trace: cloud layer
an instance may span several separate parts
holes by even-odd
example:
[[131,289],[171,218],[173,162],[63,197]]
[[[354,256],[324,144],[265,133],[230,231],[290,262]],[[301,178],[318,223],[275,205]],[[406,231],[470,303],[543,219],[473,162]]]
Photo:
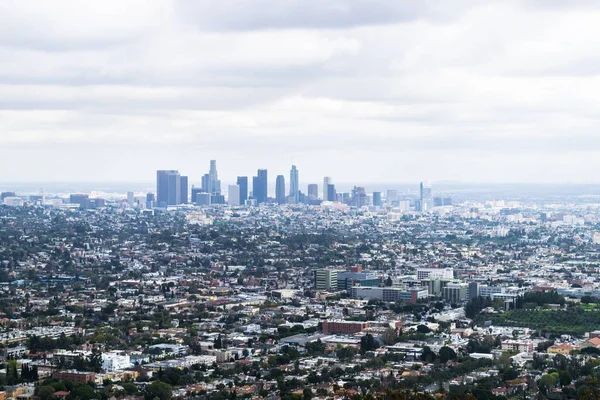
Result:
[[0,181],[76,181],[80,180],[151,181],[157,168],[179,169],[197,182],[208,168],[208,159],[217,159],[222,179],[232,182],[236,175],[252,175],[257,168],[268,168],[272,176],[286,174],[292,161],[300,167],[302,183],[320,182],[325,174],[339,181],[407,182],[427,179],[502,182],[600,182],[600,136],[597,132],[600,115],[600,8],[595,2],[523,1],[440,1],[313,0],[110,0],[99,2],[10,0],[0,3]]

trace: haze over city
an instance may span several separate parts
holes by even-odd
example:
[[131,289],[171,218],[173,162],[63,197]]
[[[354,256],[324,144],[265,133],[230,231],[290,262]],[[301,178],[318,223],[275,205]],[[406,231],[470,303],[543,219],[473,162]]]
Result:
[[222,179],[234,182],[236,175],[250,175],[264,167],[274,175],[287,172],[291,163],[300,166],[303,182],[317,182],[330,175],[338,182],[405,182],[434,181],[491,182],[600,182],[596,171],[600,168],[598,124],[600,92],[599,68],[600,6],[597,2],[526,1],[290,1],[284,0],[226,1],[128,0],[91,2],[55,1],[3,1],[0,11],[0,182],[152,182],[157,169],[174,169],[198,177],[210,159],[218,159]]

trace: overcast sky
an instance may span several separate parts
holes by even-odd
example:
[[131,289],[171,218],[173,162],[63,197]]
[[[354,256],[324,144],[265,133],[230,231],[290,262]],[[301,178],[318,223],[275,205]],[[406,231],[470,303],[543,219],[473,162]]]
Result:
[[600,182],[600,4],[596,1],[528,0],[477,1],[377,0],[51,0],[1,0],[0,5],[0,181],[153,181],[156,169],[178,169],[196,183],[208,169],[209,159],[217,159],[221,180],[228,181],[266,167],[272,181],[280,173],[288,176],[291,163],[298,165],[302,187],[329,174],[338,182],[400,182],[449,180],[479,182]]

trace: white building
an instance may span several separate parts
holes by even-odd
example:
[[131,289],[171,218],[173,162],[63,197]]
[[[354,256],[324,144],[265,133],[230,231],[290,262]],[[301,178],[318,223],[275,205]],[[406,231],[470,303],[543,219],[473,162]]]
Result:
[[113,351],[115,352],[102,353],[102,369],[108,372],[121,371],[131,367],[132,365],[129,355],[123,352]]
[[240,204],[240,186],[238,185],[229,185],[228,188],[228,204],[234,206],[239,206]]
[[422,281],[420,280],[433,279],[450,279],[454,278],[454,272],[452,268],[439,269],[437,268],[421,268],[417,270],[417,280]]

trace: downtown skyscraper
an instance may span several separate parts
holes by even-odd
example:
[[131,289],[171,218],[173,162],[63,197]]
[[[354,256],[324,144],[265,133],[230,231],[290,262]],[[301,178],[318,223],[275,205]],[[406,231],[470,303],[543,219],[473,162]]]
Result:
[[238,176],[237,179],[237,184],[240,188],[239,195],[240,200],[240,204],[243,205],[245,204],[246,200],[248,200],[248,177],[246,176]]
[[182,177],[177,170],[157,170],[157,202],[159,207],[175,206],[188,201],[187,195],[188,183],[187,175]]
[[290,190],[289,195],[292,199],[293,204],[294,203],[298,203],[299,201],[299,196],[300,192],[299,185],[299,174],[298,170],[295,165],[292,165],[290,172]]
[[286,199],[285,188],[285,177],[282,175],[278,175],[276,178],[276,202],[279,204],[284,204],[288,201]]
[[258,204],[265,203],[267,202],[268,194],[268,190],[267,169],[259,169],[257,172],[257,176],[253,177],[253,196],[256,200]]

